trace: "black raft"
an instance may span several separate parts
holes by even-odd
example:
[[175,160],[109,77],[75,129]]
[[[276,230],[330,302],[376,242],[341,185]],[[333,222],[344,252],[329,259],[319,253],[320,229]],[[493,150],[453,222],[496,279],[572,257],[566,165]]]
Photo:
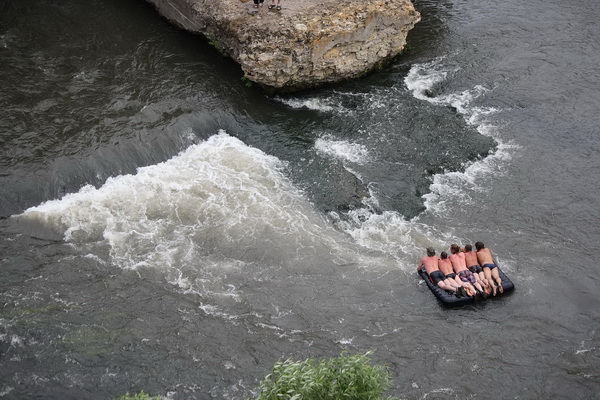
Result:
[[[429,288],[439,301],[446,307],[454,307],[480,302],[473,297],[466,296],[459,298],[433,284],[423,267],[418,272]],[[515,289],[514,285],[498,266],[499,275],[502,280],[503,293],[497,293],[497,296],[488,295],[488,299],[499,297],[511,292]]]

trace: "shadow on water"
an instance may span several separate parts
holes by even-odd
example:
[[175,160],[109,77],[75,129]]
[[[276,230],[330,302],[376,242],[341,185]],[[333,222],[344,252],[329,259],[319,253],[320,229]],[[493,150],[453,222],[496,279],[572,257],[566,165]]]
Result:
[[444,21],[451,16],[453,3],[448,1],[424,0],[415,0],[413,3],[415,7],[421,14],[421,21],[409,32],[408,39],[408,50],[400,63],[407,62],[414,62],[418,60],[428,60],[446,54],[450,51],[452,43],[445,39],[450,33]]

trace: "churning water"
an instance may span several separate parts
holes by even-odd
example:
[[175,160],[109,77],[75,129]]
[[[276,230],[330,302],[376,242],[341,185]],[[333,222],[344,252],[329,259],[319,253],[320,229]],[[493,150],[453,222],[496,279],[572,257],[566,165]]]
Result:
[[[174,399],[250,398],[274,362],[283,358],[330,357],[343,352],[374,352],[374,361],[388,365],[394,381],[390,395],[405,398],[595,398],[600,389],[598,270],[593,252],[600,239],[599,209],[600,140],[598,136],[600,97],[598,2],[416,1],[424,19],[409,35],[411,51],[384,69],[358,81],[292,95],[270,96],[242,84],[240,69],[199,38],[173,28],[142,0],[61,2],[3,0],[0,4],[0,359],[0,398],[109,398],[140,390]],[[517,287],[513,295],[448,312],[439,306],[414,271],[427,245],[442,249],[477,240],[486,242]]]

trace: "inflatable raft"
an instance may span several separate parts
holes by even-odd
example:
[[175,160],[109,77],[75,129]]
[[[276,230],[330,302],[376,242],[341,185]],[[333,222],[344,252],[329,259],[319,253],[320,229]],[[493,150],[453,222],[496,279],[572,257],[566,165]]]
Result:
[[[473,297],[463,297],[459,298],[433,284],[426,273],[424,268],[421,268],[418,272],[421,277],[438,300],[446,307],[455,307],[470,304],[477,302],[482,302],[482,300],[477,300]],[[488,296],[488,299],[498,298],[510,293],[514,290],[515,286],[499,267],[497,267],[500,276],[502,280],[503,293],[499,293],[495,296]]]

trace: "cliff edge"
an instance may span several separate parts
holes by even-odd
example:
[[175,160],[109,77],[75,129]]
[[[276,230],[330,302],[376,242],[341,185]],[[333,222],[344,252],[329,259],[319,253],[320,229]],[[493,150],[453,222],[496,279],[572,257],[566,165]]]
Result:
[[407,33],[421,19],[410,0],[281,0],[282,11],[268,10],[269,0],[260,8],[254,8],[253,1],[229,0],[147,0],[156,7],[159,13],[182,28],[205,36],[221,52],[239,63],[247,79],[271,89],[288,91],[317,86],[357,77],[399,54],[405,46]]

